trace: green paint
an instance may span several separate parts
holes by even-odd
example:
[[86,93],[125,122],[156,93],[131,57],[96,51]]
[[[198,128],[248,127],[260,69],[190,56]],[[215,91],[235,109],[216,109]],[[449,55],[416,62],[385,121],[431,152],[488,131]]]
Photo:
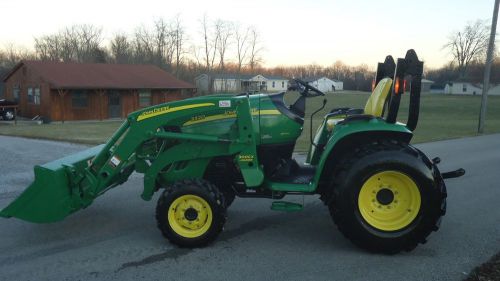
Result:
[[301,211],[303,209],[303,205],[297,203],[282,201],[274,201],[276,202],[272,202],[271,209],[276,211],[293,212]]
[[[335,146],[341,139],[360,132],[394,131],[407,134],[411,134],[403,125],[386,123],[382,120],[358,121],[336,126],[331,133],[326,130],[325,119],[317,131],[315,142],[324,145],[324,152],[312,147],[308,159],[316,168],[316,175],[310,184],[293,184],[274,182],[265,179],[257,154],[257,146],[264,144],[294,143],[302,132],[302,126],[279,111],[267,95],[258,94],[247,96],[237,96],[221,95],[200,97],[153,106],[130,114],[125,122],[105,144],[43,165],[35,167],[35,181],[15,200],[0,212],[1,217],[14,217],[33,222],[52,222],[60,220],[72,213],[91,204],[94,199],[114,187],[126,181],[133,171],[144,174],[144,189],[141,196],[144,200],[150,200],[159,187],[168,185],[177,180],[202,177],[211,159],[218,156],[233,156],[248,189],[265,188],[275,191],[311,193],[315,191],[328,155],[335,152]],[[298,206],[282,203],[276,203],[274,209],[290,210]]]

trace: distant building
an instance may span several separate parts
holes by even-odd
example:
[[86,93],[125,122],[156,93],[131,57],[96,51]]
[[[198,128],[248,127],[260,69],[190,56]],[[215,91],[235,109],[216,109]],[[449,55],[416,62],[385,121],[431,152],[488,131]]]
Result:
[[18,100],[20,115],[31,118],[38,115],[55,120],[85,120],[115,118],[124,118],[130,113],[140,108],[180,99],[190,95],[196,87],[178,79],[158,67],[150,65],[104,64],[90,63],[66,63],[49,61],[23,61],[17,65],[2,79],[5,84],[5,99]]
[[[450,82],[445,85],[444,90],[444,94],[463,95],[481,95],[483,90],[483,84],[479,83],[463,82],[457,81],[459,82]],[[488,91],[488,95],[500,95],[500,84],[490,84],[490,87]]]
[[305,78],[302,80],[308,83],[312,86],[325,93],[329,92],[342,91],[343,89],[343,82],[339,80],[334,79],[330,79],[326,77],[307,77],[309,78]]
[[421,92],[424,93],[429,93],[431,89],[431,87],[434,83],[435,82],[427,79],[422,79],[421,82]]
[[445,92],[445,88],[446,84],[431,84],[429,92],[432,94],[444,94]]
[[264,92],[273,92],[286,91],[288,87],[288,80],[282,77],[265,75],[227,74],[214,74],[210,76],[207,74],[201,74],[194,79],[199,92],[203,94],[211,92],[253,92],[257,91]]

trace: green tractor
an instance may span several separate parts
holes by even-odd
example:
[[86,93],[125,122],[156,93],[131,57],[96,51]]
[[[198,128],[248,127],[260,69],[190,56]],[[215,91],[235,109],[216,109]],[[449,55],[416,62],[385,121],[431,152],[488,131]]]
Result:
[[[173,243],[183,247],[202,247],[213,241],[223,229],[226,219],[226,211],[236,197],[274,199],[271,208],[275,210],[294,211],[303,209],[300,204],[279,200],[288,195],[310,195],[319,194],[341,232],[356,245],[371,252],[394,253],[415,248],[419,243],[423,243],[431,232],[437,230],[446,208],[446,190],[443,178],[457,177],[464,173],[463,169],[441,174],[437,166],[438,158],[431,160],[418,149],[409,144],[418,121],[421,78],[423,65],[413,50],[409,50],[404,59],[398,59],[396,64],[390,55],[378,66],[374,89],[364,109],[338,108],[326,115],[313,138],[311,130],[311,146],[305,163],[297,163],[292,156],[296,140],[302,134],[305,115],[305,100],[324,95],[321,91],[300,80],[295,81],[301,86],[300,95],[289,107],[284,102],[284,93],[271,94],[216,95],[199,97],[157,105],[130,114],[124,123],[105,144],[54,161],[34,168],[35,180],[17,199],[0,212],[0,216],[17,218],[36,223],[47,223],[61,220],[73,212],[91,205],[94,199],[114,187],[126,182],[132,172],[144,173],[144,187],[141,197],[150,201],[156,191],[162,191],[156,207],[157,224],[163,235]],[[409,84],[410,105],[407,124],[396,122],[401,95],[405,92],[406,80]]]

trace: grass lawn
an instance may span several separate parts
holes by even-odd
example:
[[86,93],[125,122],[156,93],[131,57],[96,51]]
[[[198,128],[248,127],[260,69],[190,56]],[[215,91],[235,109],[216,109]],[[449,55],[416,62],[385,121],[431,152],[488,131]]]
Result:
[[[423,142],[463,137],[476,135],[481,96],[422,95],[419,123],[415,132],[413,142]],[[105,142],[123,121],[111,121],[97,122],[67,122],[63,124],[58,123],[43,125],[21,124],[15,125],[0,124],[0,135],[7,135],[56,140],[90,144],[96,144]],[[328,102],[324,110],[315,115],[312,126],[316,128],[320,123],[324,114],[337,107],[346,107],[363,108],[369,93],[344,91],[346,92],[326,95]],[[488,113],[486,123],[486,133],[500,133],[500,96],[488,96]],[[307,106],[306,121],[304,125],[304,134],[297,140],[296,151],[306,151],[309,146],[309,114],[319,108],[322,102],[322,97],[307,99]],[[399,120],[405,122],[408,109],[408,95],[404,94],[401,104]],[[298,93],[287,94],[287,100],[292,100]]]
[[[436,95],[426,94],[421,96],[419,120],[412,142],[417,143],[439,140],[457,138],[477,135],[478,118],[481,100],[481,96],[466,96]],[[315,115],[313,122],[313,127],[316,128],[321,122],[324,114],[328,113],[332,108],[343,107],[363,108],[370,93],[362,92],[350,92],[346,91],[341,94],[327,94],[328,102],[324,110]],[[485,129],[486,133],[500,133],[500,96],[489,96],[488,99],[487,117]],[[304,125],[304,132],[298,140],[296,148],[297,151],[307,151],[309,144],[309,118],[310,114],[321,106],[322,101],[321,97],[307,99],[307,104],[306,121]],[[398,121],[406,123],[409,94],[404,94],[401,101],[401,106],[399,110]]]
[[59,123],[55,123],[39,125],[33,124],[27,124],[20,122],[16,125],[12,125],[0,124],[0,135],[4,135],[19,136],[23,137],[44,139],[65,141],[78,143],[91,144],[97,144],[104,143],[122,123],[124,121],[105,121],[101,122],[97,121],[87,122],[67,122],[63,124]]

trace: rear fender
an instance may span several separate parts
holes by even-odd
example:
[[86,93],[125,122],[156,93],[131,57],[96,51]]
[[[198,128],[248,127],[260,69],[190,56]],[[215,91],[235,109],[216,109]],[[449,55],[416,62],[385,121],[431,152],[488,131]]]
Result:
[[369,120],[359,120],[336,126],[334,131],[327,143],[317,165],[316,173],[313,182],[318,183],[317,188],[321,188],[321,186],[328,183],[336,163],[341,159],[343,155],[351,151],[364,144],[379,140],[395,140],[406,143],[409,143],[413,135],[412,132],[407,129],[404,124],[390,124],[381,119],[373,119]]

